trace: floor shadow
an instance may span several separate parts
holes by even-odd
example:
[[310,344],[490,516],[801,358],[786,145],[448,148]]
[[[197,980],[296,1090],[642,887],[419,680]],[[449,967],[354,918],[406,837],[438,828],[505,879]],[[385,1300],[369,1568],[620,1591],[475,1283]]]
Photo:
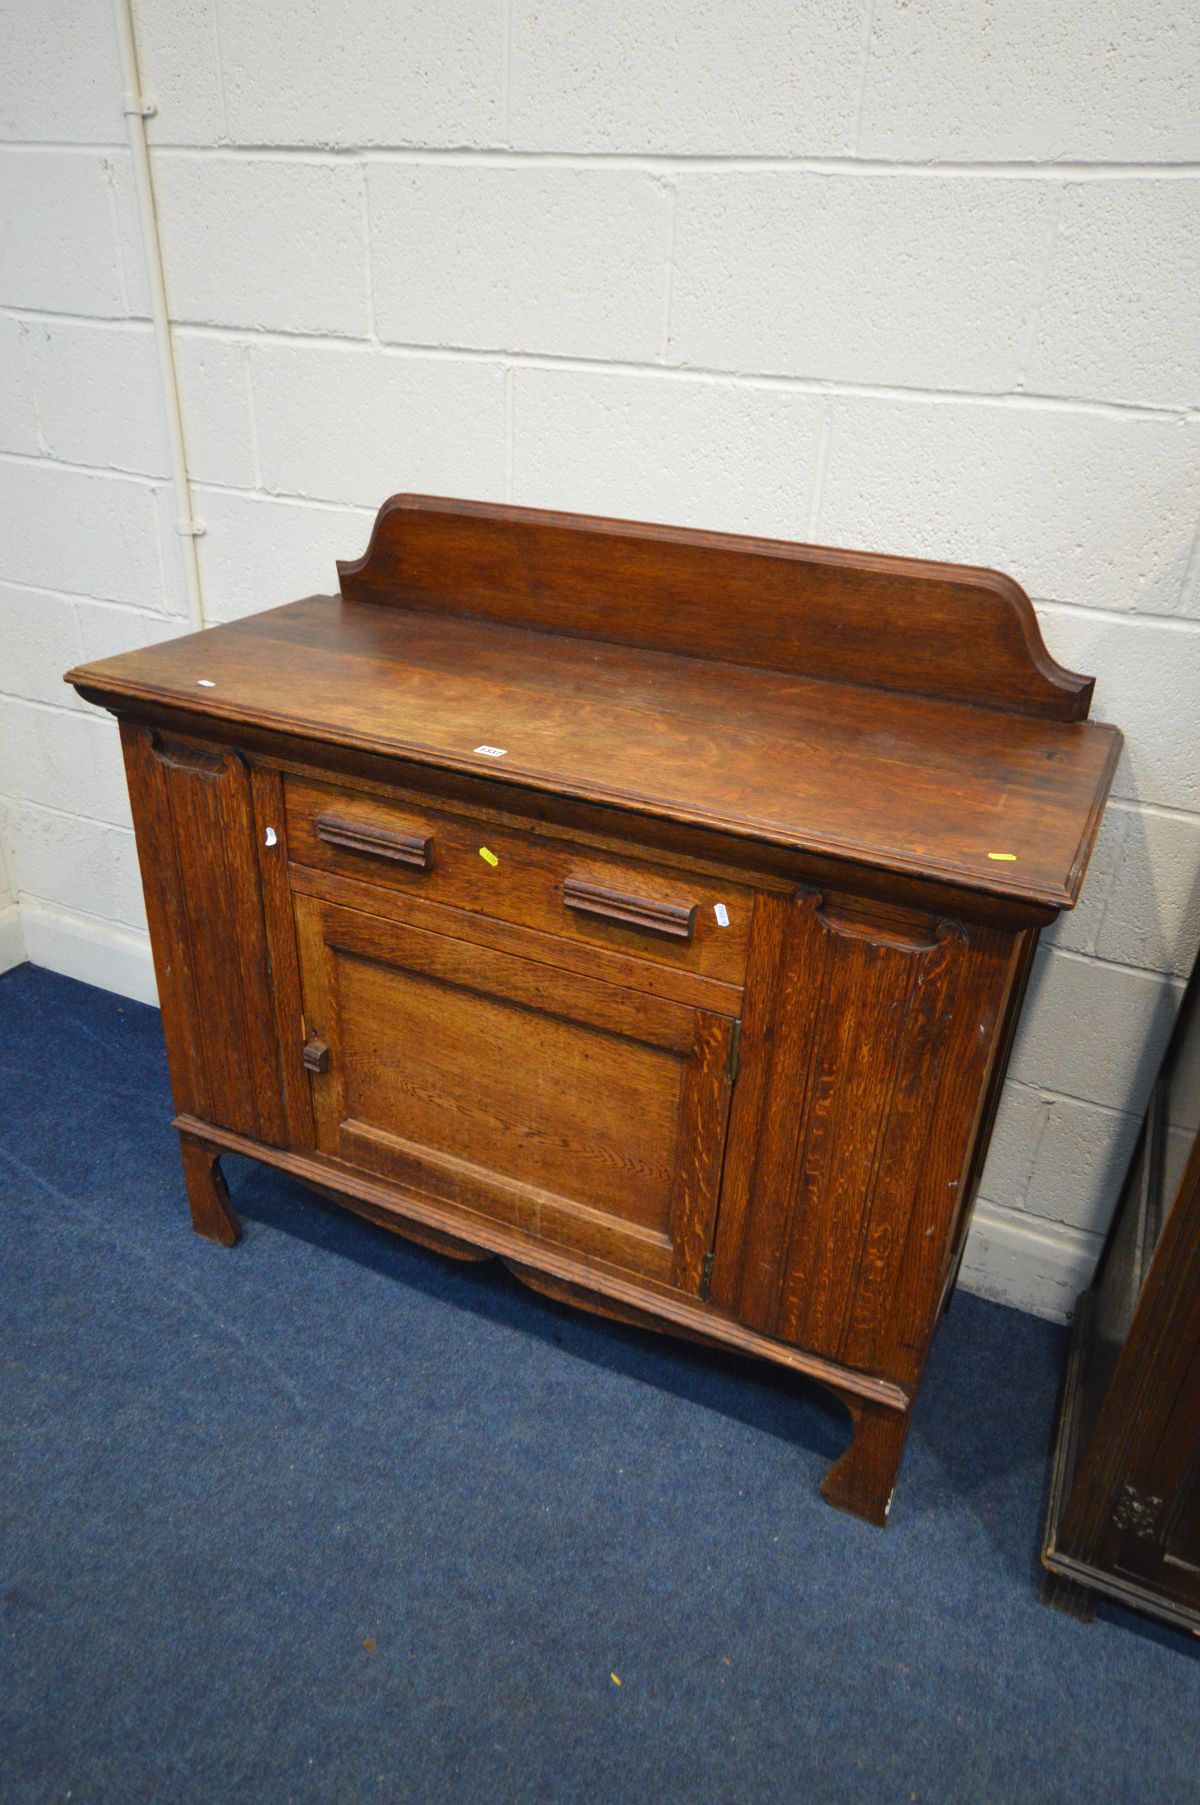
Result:
[[287,1176],[248,1160],[226,1155],[222,1162],[238,1215],[415,1288],[424,1295],[560,1348],[592,1365],[645,1383],[831,1462],[849,1441],[850,1425],[846,1410],[821,1385],[766,1362],[595,1316],[535,1293],[511,1275],[498,1259],[469,1264],[452,1261],[343,1210]]

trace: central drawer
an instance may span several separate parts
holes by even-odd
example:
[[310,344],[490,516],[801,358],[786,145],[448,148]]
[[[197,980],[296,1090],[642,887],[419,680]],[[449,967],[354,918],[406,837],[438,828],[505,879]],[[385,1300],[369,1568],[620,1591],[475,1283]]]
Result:
[[672,966],[740,987],[744,980],[754,890],[713,876],[657,862],[621,857],[544,832],[494,823],[289,776],[285,780],[289,858],[293,864],[337,873],[586,944]]

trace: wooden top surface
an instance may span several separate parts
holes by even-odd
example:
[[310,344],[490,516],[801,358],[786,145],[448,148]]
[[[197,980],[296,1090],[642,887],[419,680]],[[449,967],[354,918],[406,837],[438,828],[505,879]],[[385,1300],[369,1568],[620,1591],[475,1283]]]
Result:
[[[804,851],[840,856],[912,875],[931,876],[1004,897],[1063,907],[1075,900],[1121,744],[1116,728],[1074,720],[1059,720],[598,639],[466,614],[315,596],[229,625],[75,669],[67,679],[94,699],[123,710],[142,702],[477,774],[513,785],[618,805]],[[478,751],[481,745],[505,749],[500,759]]]

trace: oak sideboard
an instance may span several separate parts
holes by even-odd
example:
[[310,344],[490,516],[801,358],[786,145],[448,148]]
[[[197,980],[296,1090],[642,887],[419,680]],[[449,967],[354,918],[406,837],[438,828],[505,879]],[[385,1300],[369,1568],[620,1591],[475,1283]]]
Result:
[[1024,591],[987,570],[407,494],[382,506],[364,557],[338,565],[340,589],[72,671],[67,681],[120,719],[188,1196],[198,1233],[231,1245],[238,1230],[218,1161],[227,1150],[269,1163],[378,1223],[459,1260],[498,1257],[533,1288],[592,1310],[764,1357],[829,1386],[849,1409],[854,1434],[821,1488],[828,1502],[880,1524],[886,1519],[927,1348],[954,1281],[1039,929],[1076,901],[1121,744],[1116,728],[1087,721],[1093,683],[1052,661]]

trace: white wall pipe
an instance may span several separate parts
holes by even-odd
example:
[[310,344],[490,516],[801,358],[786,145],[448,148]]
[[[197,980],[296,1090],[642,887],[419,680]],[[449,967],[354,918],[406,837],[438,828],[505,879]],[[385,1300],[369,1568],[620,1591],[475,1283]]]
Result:
[[205,530],[194,515],[183,428],[145,121],[155,110],[145,100],[141,90],[131,0],[113,0],[123,84],[122,108],[127,120],[140,225],[149,286],[154,338],[166,421],[177,515],[176,528],[180,538],[189,623],[194,631],[202,629],[204,621],[196,538]]

